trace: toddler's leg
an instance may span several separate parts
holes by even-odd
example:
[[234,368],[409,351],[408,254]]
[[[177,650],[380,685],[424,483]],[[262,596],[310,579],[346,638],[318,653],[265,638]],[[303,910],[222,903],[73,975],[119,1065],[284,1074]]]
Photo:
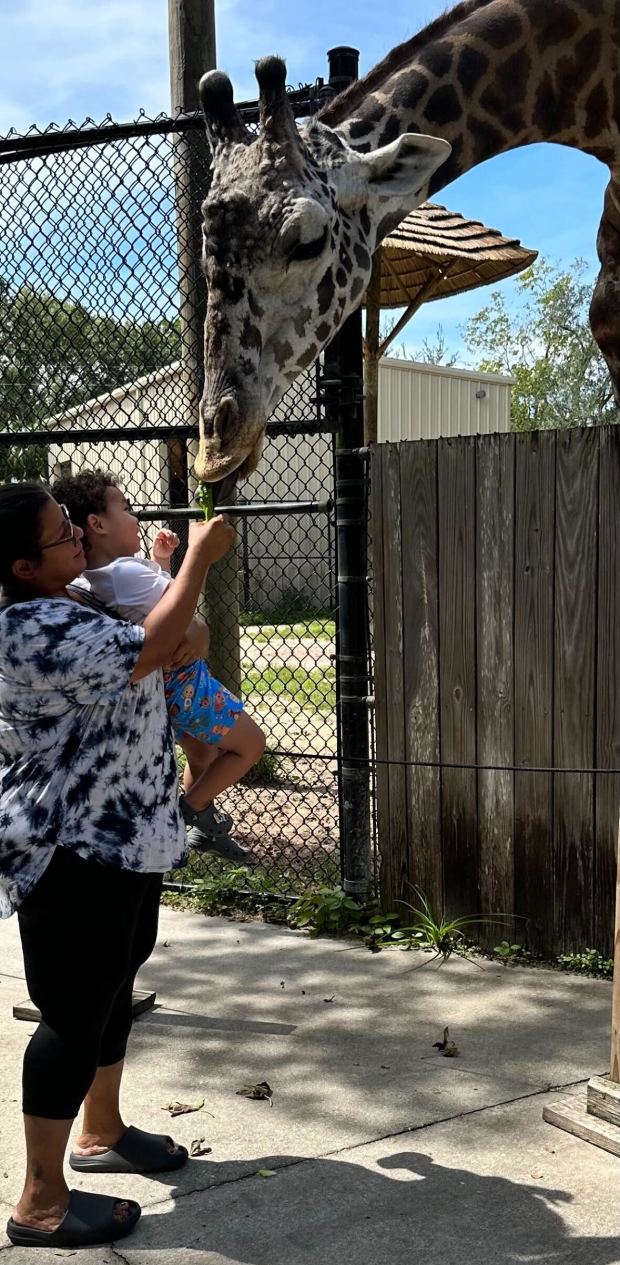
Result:
[[240,712],[234,725],[218,744],[216,748],[203,748],[219,751],[219,758],[214,759],[192,783],[191,788],[186,791],[185,798],[186,803],[193,811],[199,811],[209,805],[214,798],[224,790],[236,783],[256,764],[263,754],[266,746],[266,739],[261,729],[245,712]]
[[187,760],[183,774],[183,787],[185,796],[191,795],[192,789],[214,761],[220,756],[221,750],[219,746],[209,745],[189,735],[184,735],[179,744],[185,755]]

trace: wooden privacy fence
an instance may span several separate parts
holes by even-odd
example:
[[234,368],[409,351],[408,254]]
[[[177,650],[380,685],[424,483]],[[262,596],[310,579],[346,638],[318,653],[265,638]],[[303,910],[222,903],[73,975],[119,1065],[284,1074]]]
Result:
[[381,444],[373,450],[373,558],[376,581],[374,618],[377,743],[377,810],[383,898],[388,904],[411,899],[414,883],[446,914],[502,911],[527,920],[489,933],[493,944],[516,933],[531,951],[549,955],[592,947],[611,954],[620,777],[597,770],[620,768],[620,587],[617,564],[620,540],[620,427]]

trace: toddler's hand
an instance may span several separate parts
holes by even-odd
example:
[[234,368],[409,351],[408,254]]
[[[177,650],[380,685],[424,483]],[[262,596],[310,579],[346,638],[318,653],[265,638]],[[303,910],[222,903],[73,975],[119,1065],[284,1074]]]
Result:
[[151,552],[152,559],[157,562],[168,561],[179,545],[179,537],[173,532],[166,529],[161,529],[156,535],[153,544]]

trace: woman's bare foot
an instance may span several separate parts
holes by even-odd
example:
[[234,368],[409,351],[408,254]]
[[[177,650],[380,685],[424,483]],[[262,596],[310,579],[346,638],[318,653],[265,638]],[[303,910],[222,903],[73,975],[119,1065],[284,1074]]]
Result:
[[[120,1129],[115,1127],[114,1131],[100,1130],[93,1132],[83,1132],[76,1141],[72,1149],[74,1154],[80,1156],[96,1156],[104,1153],[109,1150],[114,1150],[127,1127],[122,1124]],[[178,1146],[174,1143],[166,1143],[166,1151],[171,1155],[176,1152]]]
[[[53,1233],[63,1221],[69,1205],[69,1191],[67,1187],[65,1196],[51,1202],[39,1200],[35,1203],[27,1203],[23,1198],[13,1211],[13,1219],[16,1224],[42,1231],[48,1233]],[[131,1209],[129,1202],[118,1200],[115,1205],[113,1216],[116,1221],[123,1222],[127,1220]]]

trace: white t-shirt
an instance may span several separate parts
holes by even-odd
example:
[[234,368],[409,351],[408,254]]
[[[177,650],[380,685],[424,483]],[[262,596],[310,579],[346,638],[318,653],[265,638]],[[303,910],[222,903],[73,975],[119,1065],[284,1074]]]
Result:
[[170,574],[164,571],[157,562],[137,557],[128,556],[119,558],[104,566],[86,570],[74,583],[89,588],[100,601],[117,612],[120,617],[134,624],[141,624],[163,596],[172,581]]

